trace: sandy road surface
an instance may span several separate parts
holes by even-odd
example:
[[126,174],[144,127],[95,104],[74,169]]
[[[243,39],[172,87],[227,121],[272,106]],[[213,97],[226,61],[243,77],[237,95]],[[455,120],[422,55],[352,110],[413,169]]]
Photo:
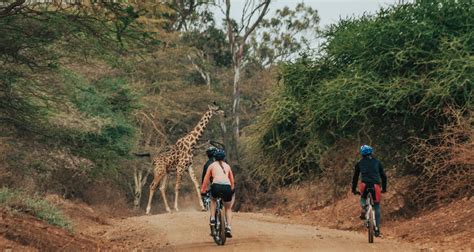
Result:
[[361,233],[320,228],[308,225],[291,224],[288,220],[269,215],[249,213],[237,213],[234,218],[233,229],[234,238],[228,239],[225,246],[217,246],[209,235],[208,222],[208,213],[194,211],[184,212],[135,217],[120,220],[116,220],[102,236],[108,240],[121,242],[129,248],[140,249],[149,249],[163,251],[287,251],[418,251],[417,247],[412,244],[402,243],[389,239],[376,239],[374,244],[368,244],[366,236]]

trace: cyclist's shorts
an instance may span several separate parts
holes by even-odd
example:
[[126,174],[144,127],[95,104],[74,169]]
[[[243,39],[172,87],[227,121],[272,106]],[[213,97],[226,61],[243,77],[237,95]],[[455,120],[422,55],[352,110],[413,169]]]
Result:
[[361,193],[361,197],[364,198],[367,196],[367,189],[372,186],[373,186],[375,193],[376,194],[371,196],[373,197],[375,203],[379,203],[381,199],[381,186],[378,184],[368,185],[368,187],[365,183],[361,182],[359,185],[359,190]]
[[226,184],[212,184],[211,187],[211,196],[214,198],[222,198],[224,202],[228,202],[232,200],[232,195],[231,186]]

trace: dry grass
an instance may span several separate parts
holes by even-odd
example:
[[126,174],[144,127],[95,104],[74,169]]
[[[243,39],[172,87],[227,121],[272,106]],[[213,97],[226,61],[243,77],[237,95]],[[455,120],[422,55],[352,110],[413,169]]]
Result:
[[463,116],[454,110],[450,110],[446,113],[450,113],[454,119],[453,123],[445,127],[441,133],[434,135],[427,139],[417,139],[415,143],[416,150],[411,157],[412,163],[423,168],[422,173],[412,187],[412,193],[408,196],[413,199],[413,205],[415,208],[422,209],[434,203],[447,202],[457,198],[461,198],[466,196],[471,197],[474,192],[474,160],[474,129],[473,125],[474,121],[474,116]]

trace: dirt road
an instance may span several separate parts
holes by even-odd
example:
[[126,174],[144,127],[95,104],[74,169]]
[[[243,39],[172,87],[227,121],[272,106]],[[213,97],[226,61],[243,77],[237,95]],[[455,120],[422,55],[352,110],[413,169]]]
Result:
[[228,240],[225,246],[217,246],[209,235],[208,224],[208,213],[193,211],[134,217],[114,221],[104,233],[99,235],[109,240],[121,242],[129,248],[140,249],[150,249],[164,251],[288,251],[417,251],[417,247],[412,244],[402,243],[389,239],[376,239],[374,244],[368,244],[366,236],[361,233],[320,228],[308,225],[293,224],[286,219],[269,215],[249,213],[236,213],[233,225],[233,232],[234,238]]

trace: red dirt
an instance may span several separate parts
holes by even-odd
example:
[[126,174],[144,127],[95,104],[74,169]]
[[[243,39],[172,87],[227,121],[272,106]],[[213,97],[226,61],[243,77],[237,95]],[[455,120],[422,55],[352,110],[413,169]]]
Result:
[[[149,216],[127,217],[131,212],[121,217],[112,216],[83,203],[64,200],[56,196],[49,196],[45,198],[58,205],[72,221],[74,230],[72,234],[63,229],[49,225],[29,215],[17,213],[13,214],[5,210],[0,210],[0,250],[11,249],[24,251],[51,250],[111,250],[150,249],[181,250],[218,249],[207,234],[206,217],[207,213],[197,212],[191,207],[183,212],[170,214],[161,214]],[[236,239],[231,239],[226,249],[277,249],[284,250],[298,248],[303,250],[313,248],[336,250],[345,250],[347,244],[352,249],[367,250],[367,246],[364,228],[358,218],[358,197],[348,194],[330,206],[322,208],[312,200],[300,201],[298,197],[309,191],[306,187],[286,190],[278,193],[293,200],[267,211],[267,214],[237,213],[234,225]],[[396,192],[402,189],[403,183],[391,186],[391,191],[384,195],[382,208],[383,216],[383,232],[386,239],[376,239],[378,244],[371,247],[381,249],[390,248],[398,250],[429,248],[444,250],[473,250],[474,199],[466,198],[428,212],[421,213],[416,217],[407,219],[399,214],[404,204]],[[194,199],[188,198],[185,202],[194,203]],[[280,214],[286,218],[274,217]]]
[[73,232],[54,226],[48,224],[30,215],[23,213],[14,213],[5,209],[0,209],[1,216],[0,221],[0,250],[11,249],[25,251],[50,250],[75,251],[107,250],[124,248],[121,243],[108,241],[100,238],[100,234],[103,234],[107,228],[110,228],[109,219],[110,215],[97,211],[84,203],[65,200],[56,195],[48,195],[46,199],[61,208],[66,216],[72,221]]
[[22,250],[34,250],[38,249],[43,250],[67,250],[71,251],[84,250],[96,250],[100,248],[107,248],[104,245],[92,238],[81,234],[72,234],[61,228],[49,225],[48,224],[29,215],[16,213],[14,214],[10,213],[5,210],[2,210],[0,220],[0,234],[2,238],[0,241],[0,248],[6,249],[8,248]]
[[[404,202],[401,193],[409,182],[410,178],[398,179],[397,184],[392,184],[389,192],[382,195],[382,231],[385,237],[412,242],[420,244],[425,248],[431,248],[443,250],[474,250],[474,198],[466,198],[419,213],[410,218],[405,217],[409,214],[403,212]],[[301,223],[308,223],[335,229],[366,232],[358,216],[360,214],[359,197],[348,192],[345,196],[330,205],[320,209],[316,200],[308,199],[299,203],[288,203],[267,211],[278,215],[285,216],[291,215],[291,217]],[[281,192],[285,197],[294,199],[306,194],[308,190],[307,185],[297,188],[287,189]]]

